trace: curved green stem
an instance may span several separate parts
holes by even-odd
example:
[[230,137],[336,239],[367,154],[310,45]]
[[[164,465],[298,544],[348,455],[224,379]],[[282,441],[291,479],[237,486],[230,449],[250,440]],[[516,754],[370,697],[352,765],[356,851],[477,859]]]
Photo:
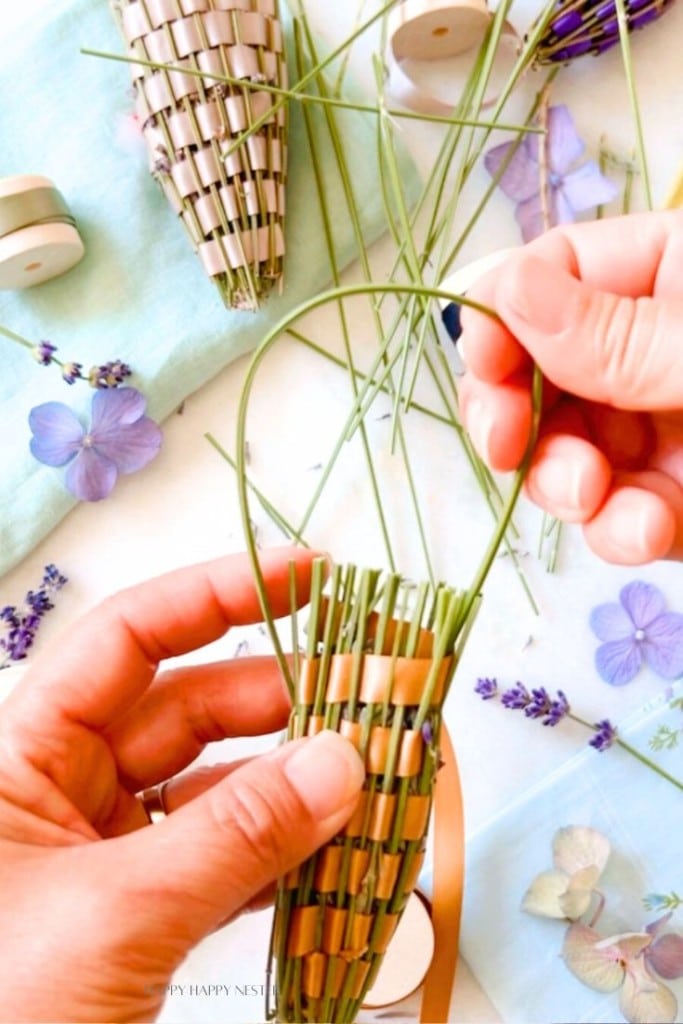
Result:
[[[278,663],[286,681],[291,686],[291,672],[270,612],[264,577],[259,562],[258,553],[249,506],[249,486],[246,470],[246,428],[250,397],[258,371],[264,359],[283,334],[298,319],[326,304],[357,296],[377,294],[403,294],[462,303],[498,320],[497,314],[488,307],[442,288],[405,284],[386,284],[366,283],[345,286],[331,289],[302,303],[270,330],[253,355],[244,381],[238,409],[236,449],[238,497],[248,555],[251,562],[257,591],[264,618]],[[525,457],[515,479],[495,532],[465,598],[465,602],[461,609],[460,622],[465,622],[469,611],[476,599],[493,562],[498,547],[502,540],[522,485],[535,439],[540,409],[541,373],[535,370],[533,389],[534,425]]]

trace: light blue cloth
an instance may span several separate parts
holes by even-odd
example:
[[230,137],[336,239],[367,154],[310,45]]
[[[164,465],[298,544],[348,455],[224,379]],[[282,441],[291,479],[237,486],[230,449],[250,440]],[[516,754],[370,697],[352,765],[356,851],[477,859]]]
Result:
[[[605,909],[595,927],[604,936],[639,930],[662,914],[645,911],[642,900],[649,893],[682,892],[683,834],[680,827],[681,791],[617,746],[599,754],[588,746],[560,770],[528,792],[468,842],[461,952],[506,1024],[604,1024],[622,1019],[618,1006],[618,992],[603,995],[583,985],[568,971],[560,957],[566,922],[532,916],[519,909],[524,893],[536,875],[552,868],[552,839],[557,829],[569,825],[591,826],[604,834],[611,843],[612,853],[598,887],[606,898]],[[647,742],[661,723],[676,729],[681,717],[662,699],[636,717],[629,728],[620,729],[621,736],[677,778],[683,777],[681,749],[652,754]],[[683,914],[676,912],[667,929],[683,935]],[[683,979],[664,982],[672,989],[683,1007]]]
[[[122,54],[122,42],[106,0],[54,0],[45,3],[41,16],[12,31],[3,26],[0,47],[2,101],[0,105],[1,175],[38,173],[54,180],[75,216],[87,251],[82,263],[63,277],[18,293],[0,292],[0,324],[32,340],[49,339],[58,346],[61,359],[81,361],[85,368],[119,357],[135,370],[134,384],[149,397],[149,414],[161,421],[187,396],[234,359],[255,347],[270,327],[290,309],[327,285],[330,274],[300,107],[291,103],[286,267],[284,295],[273,295],[257,313],[227,311],[148,170],[145,152],[123,143],[120,128],[133,106],[127,65],[80,54],[81,46]],[[56,470],[38,464],[30,455],[27,416],[33,405],[50,400],[64,401],[85,417],[93,394],[87,384],[64,385],[56,367],[39,368],[28,353],[0,337],[0,430],[2,453],[0,480],[0,575],[16,563],[75,505]],[[376,125],[372,115],[337,113],[368,245],[386,230],[376,158]],[[355,244],[330,142],[323,148],[323,171],[341,267],[356,256]],[[412,164],[402,155],[402,173],[409,199],[415,199],[419,182]]]

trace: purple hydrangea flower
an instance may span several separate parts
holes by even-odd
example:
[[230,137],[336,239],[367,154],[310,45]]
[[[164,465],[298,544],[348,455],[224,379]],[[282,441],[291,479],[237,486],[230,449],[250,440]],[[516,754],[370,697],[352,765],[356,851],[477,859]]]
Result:
[[158,453],[163,435],[156,423],[144,414],[146,403],[145,397],[134,388],[113,388],[97,391],[92,399],[90,428],[86,431],[71,409],[60,402],[49,402],[34,408],[28,417],[33,436],[30,445],[32,453],[40,462],[52,466],[68,465],[65,477],[66,488],[78,499],[92,501],[100,500],[110,493],[119,475],[134,472],[144,467]]
[[[503,172],[498,183],[503,192],[517,204],[515,213],[525,243],[542,234],[544,229],[539,156],[541,144],[547,146],[547,176],[548,210],[550,226],[573,222],[577,213],[611,201],[617,194],[617,186],[603,175],[595,161],[578,162],[586,148],[577,133],[571,114],[565,104],[548,108],[546,138],[536,133],[525,135]],[[487,171],[495,178],[514,143],[506,142],[495,147],[486,154],[484,162]]]
[[620,604],[613,603],[600,605],[593,610],[590,617],[590,627],[602,643],[596,650],[595,665],[601,678],[612,685],[618,686],[626,684],[634,678],[644,662],[657,674],[665,679],[671,680],[683,675],[683,615],[666,611],[665,596],[654,586],[638,580],[623,587],[619,596]]
[[474,689],[477,694],[484,700],[488,700],[496,697],[498,692],[498,686],[496,678],[479,678],[476,683]]
[[595,723],[596,735],[589,741],[589,745],[593,747],[599,752],[603,752],[611,747],[614,743],[617,737],[617,729],[606,719]]
[[57,346],[46,340],[43,340],[33,347],[33,353],[34,357],[40,365],[47,366],[51,363],[53,355],[57,350]]

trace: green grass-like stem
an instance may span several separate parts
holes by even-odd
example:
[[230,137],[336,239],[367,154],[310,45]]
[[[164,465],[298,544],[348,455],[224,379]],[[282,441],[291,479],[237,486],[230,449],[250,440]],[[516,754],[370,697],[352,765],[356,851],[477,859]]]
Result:
[[[378,116],[382,114],[379,106],[344,100],[336,96],[322,96],[318,94],[301,92],[296,85],[291,90],[266,83],[237,78],[224,74],[192,68],[170,62],[159,62],[86,47],[81,47],[80,54],[111,61],[148,67],[153,70],[179,73],[204,80],[209,79],[219,84],[224,84],[254,92],[269,93],[283,101],[292,100]],[[428,122],[444,125],[461,124],[465,126],[507,130],[513,132],[526,131],[525,126],[514,122],[494,122],[487,120],[460,118],[449,115],[423,114],[400,108],[391,108],[386,111],[392,118]],[[249,137],[252,131],[250,126],[222,156],[226,157]],[[276,111],[274,105],[265,113],[270,117]],[[541,129],[530,129],[540,134]],[[310,81],[310,71],[305,77]]]

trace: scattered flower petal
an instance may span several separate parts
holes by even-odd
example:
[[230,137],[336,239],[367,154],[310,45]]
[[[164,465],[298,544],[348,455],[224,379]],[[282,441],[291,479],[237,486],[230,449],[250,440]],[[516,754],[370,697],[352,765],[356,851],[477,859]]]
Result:
[[51,466],[61,466],[68,462],[77,452],[82,441],[83,431],[81,424],[71,409],[60,402],[49,402],[33,408],[29,415],[29,425],[34,436],[30,443],[30,450],[38,461]]
[[569,878],[566,892],[560,896],[559,902],[565,917],[571,920],[576,920],[584,914],[590,907],[598,880],[601,874],[601,869],[595,866],[590,866],[579,870]]
[[619,999],[619,1007],[628,1024],[673,1024],[677,1017],[678,1007],[676,998],[669,988],[650,975],[642,959],[631,961],[625,976]]
[[581,923],[574,923],[567,929],[562,950],[562,956],[568,969],[581,981],[593,990],[606,993],[616,991],[624,981],[625,971],[620,960],[619,950],[613,946],[602,944],[601,936],[593,929]]
[[649,964],[658,975],[668,980],[683,977],[683,936],[672,933],[666,933],[654,941],[647,952],[647,959]]
[[600,677],[611,685],[616,686],[627,685],[638,673],[642,664],[642,652],[639,645],[633,643],[632,638],[604,643],[597,650],[595,656],[595,665]]
[[644,629],[657,619],[665,610],[665,600],[663,595],[655,586],[639,581],[635,581],[623,587],[620,593],[620,601],[636,629]]
[[565,919],[567,915],[560,902],[561,898],[566,892],[568,884],[568,878],[565,872],[557,870],[549,870],[536,876],[527,890],[522,900],[522,909],[528,913],[538,916],[560,919]]
[[553,840],[553,862],[555,867],[571,875],[588,867],[594,867],[598,869],[598,876],[604,871],[610,855],[611,847],[609,840],[597,830],[586,826],[570,826],[558,829]]
[[591,612],[589,622],[592,630],[599,640],[613,642],[621,640],[630,640],[634,630],[633,622],[630,616],[621,604],[610,603],[595,607]]
[[588,827],[578,826],[569,826],[556,831],[553,841],[553,870],[541,873],[533,881],[523,898],[522,909],[538,916],[575,920],[582,916],[590,907],[597,883],[605,867],[610,854],[610,842],[598,831]]

